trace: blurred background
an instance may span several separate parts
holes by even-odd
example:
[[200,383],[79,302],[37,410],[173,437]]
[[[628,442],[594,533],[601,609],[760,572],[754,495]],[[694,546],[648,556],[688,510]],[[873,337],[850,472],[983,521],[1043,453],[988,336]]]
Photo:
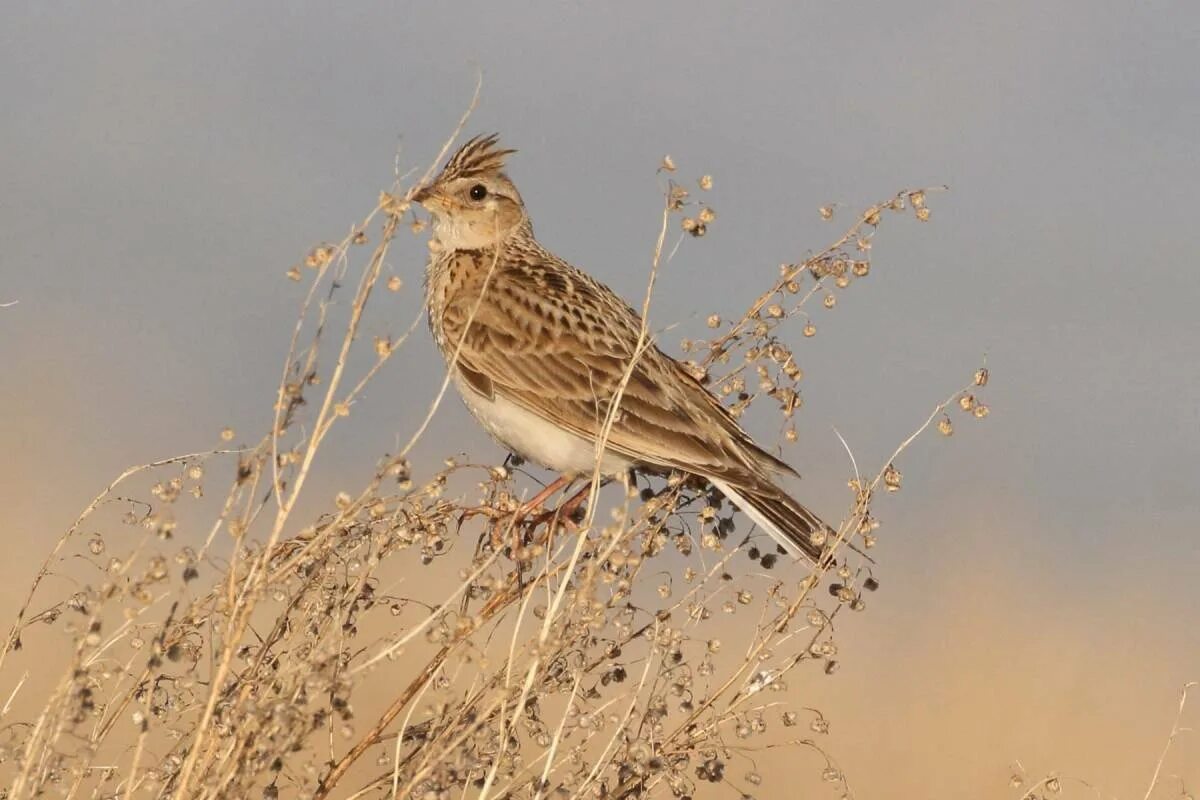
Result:
[[[688,240],[662,274],[651,317],[670,353],[684,336],[703,336],[708,313],[737,318],[788,262],[835,241],[858,210],[901,189],[947,183],[950,193],[930,195],[931,222],[888,216],[875,241],[873,271],[831,310],[814,309],[815,338],[791,331],[805,378],[799,442],[784,454],[805,476],[800,497],[832,519],[848,508],[850,466],[834,426],[871,471],[987,358],[991,415],[983,423],[955,413],[956,435],[923,439],[900,460],[904,490],[880,504],[879,589],[863,614],[840,618],[841,670],[802,685],[832,724],[828,745],[860,797],[1013,796],[1007,782],[1018,761],[1034,777],[1054,771],[1088,780],[1106,796],[1141,797],[1170,728],[1183,682],[1200,678],[1200,543],[1200,321],[1200,238],[1192,195],[1200,182],[1199,9],[1183,2],[920,1],[901,4],[772,3],[734,11],[713,3],[599,4],[49,4],[3,3],[0,33],[0,304],[0,368],[0,615],[10,620],[46,551],[96,493],[127,465],[216,446],[225,425],[253,439],[269,427],[272,401],[303,288],[283,276],[317,242],[341,239],[400,172],[425,168],[469,102],[481,69],[483,96],[466,132],[497,131],[519,152],[510,165],[543,243],[631,298],[641,298],[660,217],[659,159],[670,152],[684,181],[711,173],[717,220],[704,240]],[[366,481],[379,457],[410,436],[439,387],[443,366],[420,328],[339,430],[319,467],[327,497]],[[386,267],[406,284],[373,300],[367,335],[399,334],[419,313],[424,240],[408,236]],[[454,400],[442,405],[416,464],[464,451],[483,461],[504,457]],[[1197,787],[1200,744],[1185,737],[1164,768]],[[749,423],[758,435],[778,435],[777,419],[761,410]]]

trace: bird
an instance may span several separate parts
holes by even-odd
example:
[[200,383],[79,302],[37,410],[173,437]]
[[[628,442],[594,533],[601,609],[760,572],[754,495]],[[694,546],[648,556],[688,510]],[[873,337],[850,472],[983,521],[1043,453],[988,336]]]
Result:
[[[634,471],[660,475],[677,472],[714,486],[790,555],[819,564],[834,531],[779,486],[776,479],[797,474],[788,464],[760,447],[722,404],[682,363],[646,340],[641,315],[610,288],[540,245],[521,196],[504,169],[514,150],[501,147],[497,134],[474,136],[456,151],[433,180],[420,186],[411,198],[431,214],[433,232],[425,278],[426,313],[433,338],[469,411],[493,438],[515,455],[561,473],[560,481],[597,474],[610,479]],[[612,399],[629,372],[600,457],[596,451]]]

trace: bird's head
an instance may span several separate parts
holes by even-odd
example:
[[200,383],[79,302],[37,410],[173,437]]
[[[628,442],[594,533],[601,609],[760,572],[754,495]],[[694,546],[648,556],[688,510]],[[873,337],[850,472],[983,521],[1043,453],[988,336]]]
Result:
[[486,136],[476,136],[463,145],[431,183],[421,188],[412,198],[433,214],[435,235],[442,247],[452,250],[479,249],[496,246],[504,242],[517,230],[527,226],[528,221],[520,195],[503,170],[506,157],[516,151],[499,148],[497,134]]

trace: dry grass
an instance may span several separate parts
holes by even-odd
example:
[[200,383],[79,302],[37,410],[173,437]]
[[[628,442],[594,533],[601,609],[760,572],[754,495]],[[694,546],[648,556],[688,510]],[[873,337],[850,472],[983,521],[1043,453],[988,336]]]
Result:
[[[306,519],[300,510],[331,491],[309,487],[315,458],[375,374],[397,353],[417,323],[395,339],[366,341],[361,334],[373,291],[400,285],[384,278],[384,262],[395,237],[406,229],[411,188],[398,185],[339,244],[318,246],[288,277],[309,282],[276,400],[273,426],[252,445],[170,458],[130,469],[103,491],[61,538],[36,578],[0,655],[0,667],[20,648],[30,626],[57,625],[68,633],[69,650],[39,654],[38,672],[15,682],[0,713],[0,771],[9,787],[5,796],[230,798],[235,797],[522,798],[692,796],[711,786],[723,796],[780,796],[787,788],[762,785],[755,761],[772,748],[797,747],[835,793],[851,794],[847,777],[821,743],[827,728],[809,679],[838,668],[834,622],[867,606],[878,496],[901,489],[901,454],[931,426],[952,434],[951,411],[982,420],[986,369],[948,398],[870,475],[848,459],[852,501],[824,560],[814,569],[781,560],[721,498],[675,478],[592,491],[583,518],[514,519],[530,480],[509,466],[410,463],[410,456],[447,387],[398,453],[382,457],[371,482]],[[925,190],[904,191],[858,215],[834,244],[799,263],[783,265],[778,280],[733,324],[711,316],[712,340],[684,342],[694,369],[739,413],[764,400],[782,415],[781,439],[792,440],[802,374],[789,340],[805,342],[815,331],[805,309],[815,301],[827,307],[871,271],[871,238],[888,215],[929,219]],[[683,238],[702,236],[716,216],[669,179],[649,285]],[[1057,790],[1049,778],[1024,785],[1026,798]],[[229,475],[223,491],[211,492],[217,475]],[[78,588],[63,598],[64,580]]]

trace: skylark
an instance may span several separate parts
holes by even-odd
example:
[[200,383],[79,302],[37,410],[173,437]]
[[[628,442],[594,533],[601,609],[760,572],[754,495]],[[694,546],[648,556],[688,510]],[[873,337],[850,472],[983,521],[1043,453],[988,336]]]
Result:
[[[591,476],[596,469],[609,478],[635,469],[660,474],[677,471],[709,481],[791,554],[819,560],[829,529],[819,518],[776,486],[772,476],[795,473],[787,464],[759,447],[720,403],[680,363],[651,344],[637,354],[642,328],[641,316],[610,289],[542,247],[536,239],[520,194],[503,170],[511,150],[500,148],[496,135],[473,137],[450,159],[436,179],[413,197],[434,216],[434,237],[426,278],[426,299],[430,328],[466,404],[485,429],[508,450],[567,476]],[[597,459],[597,443],[613,397],[636,354],[636,359],[616,412],[603,454]]]

